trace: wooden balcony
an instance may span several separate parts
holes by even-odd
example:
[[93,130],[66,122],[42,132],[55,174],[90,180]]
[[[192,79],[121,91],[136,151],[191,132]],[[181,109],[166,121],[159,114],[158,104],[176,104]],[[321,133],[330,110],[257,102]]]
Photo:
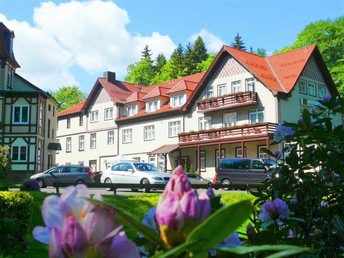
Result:
[[235,108],[241,106],[245,106],[254,105],[258,103],[258,99],[257,94],[256,92],[247,91],[245,92],[236,93],[219,97],[209,98],[197,101],[198,111],[199,112],[206,112],[223,109]]
[[191,132],[179,133],[179,145],[201,144],[203,143],[217,141],[215,142],[224,141],[229,141],[237,139],[239,140],[246,139],[251,137],[255,137],[255,138],[272,136],[274,134],[277,124],[273,123],[264,122],[262,123],[252,124],[237,126],[227,127],[223,128],[206,130]]

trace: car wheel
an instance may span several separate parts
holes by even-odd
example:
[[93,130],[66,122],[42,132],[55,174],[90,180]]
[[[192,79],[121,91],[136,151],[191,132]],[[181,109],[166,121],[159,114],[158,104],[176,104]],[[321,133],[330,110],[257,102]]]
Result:
[[[146,185],[150,185],[150,183],[148,179],[144,178],[141,182],[141,184]],[[146,193],[150,193],[150,188],[144,188],[144,192]]]
[[[104,182],[104,183],[111,184],[112,184],[112,182],[110,178],[106,178]],[[106,187],[106,189],[105,187],[106,191],[112,191],[113,189],[113,187]]]
[[136,188],[132,188],[131,191],[134,192],[138,192],[140,190]]
[[38,182],[40,188],[45,188],[46,186],[43,179],[39,179],[35,180]]
[[84,184],[86,183],[82,180],[78,180],[77,179],[76,184]]
[[[222,183],[221,181],[222,185],[229,185],[227,186],[231,185],[231,181],[228,179],[224,179],[223,181],[222,179]],[[225,190],[229,190],[229,188],[225,187],[224,188]]]

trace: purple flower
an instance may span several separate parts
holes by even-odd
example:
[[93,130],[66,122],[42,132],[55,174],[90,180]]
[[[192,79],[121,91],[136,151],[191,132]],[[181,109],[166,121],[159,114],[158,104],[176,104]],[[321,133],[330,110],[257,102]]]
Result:
[[275,220],[289,218],[290,212],[290,211],[286,202],[278,198],[277,198],[272,201],[267,201],[262,207],[262,211],[259,215],[258,217],[261,221],[265,221],[269,219]]
[[[59,198],[57,195],[51,195],[45,198],[42,208],[42,214],[46,227],[40,226],[35,227],[33,231],[33,236],[36,240],[49,245],[49,257],[88,257],[93,256],[100,257],[139,257],[137,247],[130,241],[126,237],[121,225],[115,221],[115,217],[113,213],[109,208],[101,206],[94,206],[85,199],[90,197],[89,191],[85,185],[68,186]],[[101,195],[97,194],[92,198],[102,200]],[[130,256],[126,251],[130,249]],[[121,245],[117,245],[120,241]]]
[[254,236],[256,233],[256,231],[253,226],[249,223],[247,226],[246,230],[246,234],[249,240],[252,241],[253,241]]
[[210,203],[208,194],[211,195],[211,191],[208,192],[204,191],[199,197],[196,190],[191,189],[190,183],[182,167],[183,166],[178,166],[173,172],[172,176],[165,188],[163,193],[160,198],[156,210],[156,220],[160,230],[160,236],[168,248],[171,248],[184,242],[189,233],[199,224],[203,222],[211,213]]
[[286,122],[281,122],[277,125],[276,130],[274,136],[274,140],[277,142],[279,142],[283,140],[286,136],[291,136],[295,134],[295,131],[290,127],[282,125]]
[[279,159],[281,157],[282,153],[278,150],[277,150],[273,152],[273,156],[277,159]]
[[331,98],[331,96],[325,95],[324,97],[323,95],[322,101],[325,102],[329,102]]

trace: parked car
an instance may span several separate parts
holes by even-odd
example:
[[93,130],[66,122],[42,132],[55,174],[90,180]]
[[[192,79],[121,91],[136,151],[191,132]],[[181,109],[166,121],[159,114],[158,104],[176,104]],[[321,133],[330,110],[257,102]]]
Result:
[[215,186],[220,184],[225,185],[259,185],[266,181],[270,180],[274,175],[278,176],[276,172],[277,163],[273,160],[269,159],[251,158],[224,158],[219,160],[218,165],[216,169],[216,174],[214,178],[213,183]]
[[[110,183],[143,184],[152,184],[150,185],[159,184],[165,184],[170,180],[171,174],[159,172],[157,168],[153,165],[149,163],[139,162],[120,162],[115,164],[114,164],[104,171],[103,172],[99,182],[104,183]],[[131,191],[138,191],[138,188],[132,188]],[[145,188],[145,192],[149,192],[150,190],[149,188]],[[112,190],[111,188],[107,188],[107,190]]]
[[213,185],[212,184],[212,181],[204,178],[203,177],[196,173],[187,173],[187,176],[191,184],[191,185],[198,184],[205,184],[209,186]]
[[53,167],[43,172],[32,175],[30,178],[36,180],[39,184],[41,188],[48,186],[52,186],[55,182],[72,183],[70,184],[77,183],[90,183],[94,182],[93,174],[92,173],[90,167],[86,166],[76,165],[62,165],[60,166]]

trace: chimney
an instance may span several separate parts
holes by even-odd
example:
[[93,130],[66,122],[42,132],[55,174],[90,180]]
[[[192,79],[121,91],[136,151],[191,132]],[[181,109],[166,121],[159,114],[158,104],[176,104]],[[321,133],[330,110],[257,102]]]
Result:
[[111,82],[115,82],[116,80],[116,73],[114,72],[107,71],[103,73],[103,77],[107,79],[107,81]]

